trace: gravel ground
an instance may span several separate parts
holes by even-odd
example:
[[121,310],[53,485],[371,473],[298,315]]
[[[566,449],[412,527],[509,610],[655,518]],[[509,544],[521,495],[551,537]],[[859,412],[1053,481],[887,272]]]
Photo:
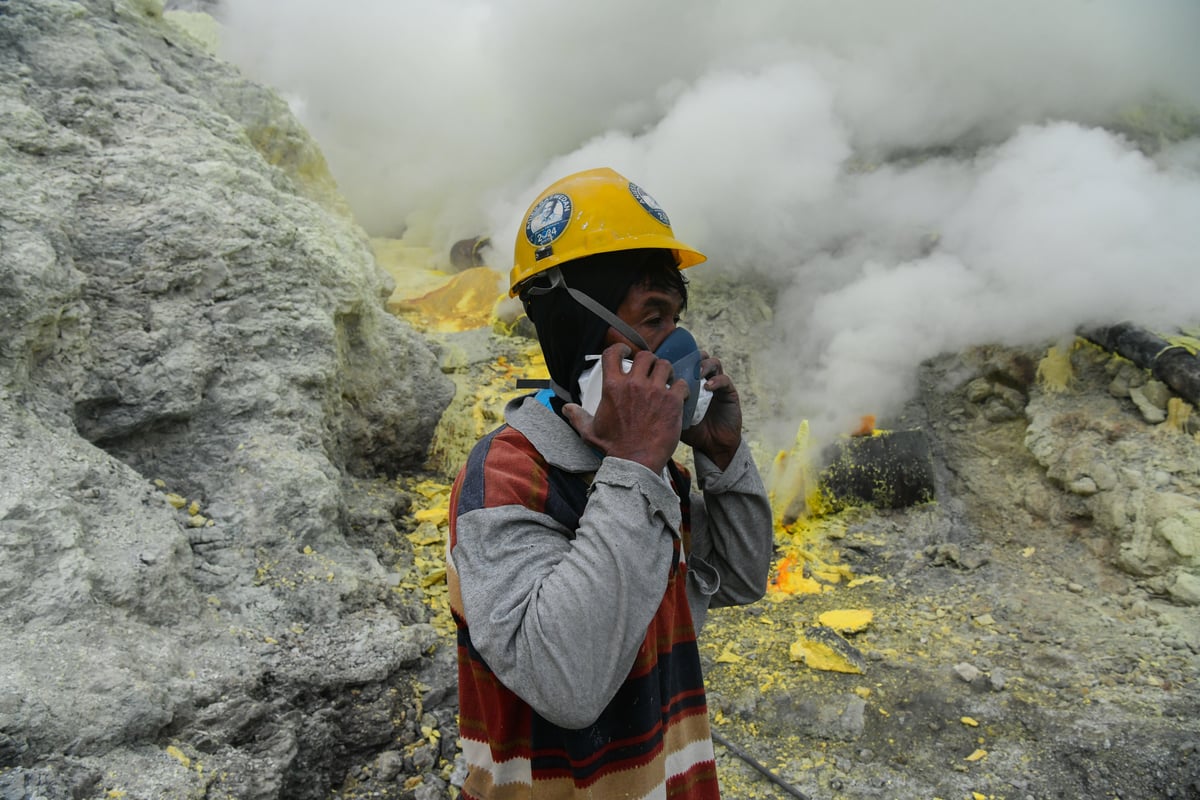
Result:
[[[937,502],[897,511],[851,510],[796,526],[781,550],[798,549],[825,590],[818,593],[772,593],[766,602],[712,614],[705,651],[716,731],[794,787],[793,793],[773,783],[728,749],[719,756],[726,795],[735,798],[996,798],[1200,798],[1200,699],[1196,678],[1200,660],[1200,626],[1195,609],[1170,603],[1147,587],[1153,585],[1113,567],[1114,541],[1073,498],[1051,482],[1024,444],[1027,422],[1024,416],[993,422],[959,389],[947,392],[947,378],[964,367],[957,357],[925,366],[921,394],[895,422],[930,432],[938,477]],[[871,610],[873,623],[844,639],[865,657],[861,675],[816,669],[789,658],[789,645],[825,611],[849,608]],[[1113,401],[1104,390],[1103,356],[1092,356],[1068,401],[1083,415],[1099,419]],[[1155,447],[1148,446],[1127,467],[1144,472],[1155,469]],[[1030,486],[1044,493],[1043,517],[1028,511]],[[845,568],[860,581],[830,582],[831,566]],[[1161,436],[1124,408],[1140,436]]]

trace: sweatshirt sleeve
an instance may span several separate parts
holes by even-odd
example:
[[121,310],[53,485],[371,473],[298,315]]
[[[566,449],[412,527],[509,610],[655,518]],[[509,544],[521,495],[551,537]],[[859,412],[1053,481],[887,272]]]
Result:
[[629,673],[648,627],[665,593],[673,556],[672,537],[678,535],[681,519],[678,498],[660,478],[638,463],[607,457],[594,476],[577,530],[569,530],[530,499],[530,470],[544,469],[535,459],[492,453],[480,478],[487,490],[460,495],[449,557],[460,587],[462,607],[472,643],[500,681],[549,721],[565,728],[584,728],[601,714]]
[[774,543],[773,517],[766,492],[748,445],[743,441],[730,464],[723,471],[701,453],[694,453],[697,477],[703,496],[703,503],[693,502],[692,550],[689,558],[695,578],[689,588],[697,628],[701,627],[706,608],[752,603],[765,595]]

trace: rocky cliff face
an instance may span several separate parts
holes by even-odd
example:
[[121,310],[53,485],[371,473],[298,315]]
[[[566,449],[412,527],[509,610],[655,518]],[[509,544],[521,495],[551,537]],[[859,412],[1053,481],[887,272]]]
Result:
[[80,797],[115,790],[138,796],[324,797],[334,761],[395,735],[434,633],[411,614],[393,608],[387,574],[404,553],[378,551],[407,502],[386,479],[419,465],[452,390],[427,343],[382,308],[389,286],[330,180],[319,151],[273,92],[250,84],[164,20],[157,2],[11,0],[0,7],[0,493],[0,796]]

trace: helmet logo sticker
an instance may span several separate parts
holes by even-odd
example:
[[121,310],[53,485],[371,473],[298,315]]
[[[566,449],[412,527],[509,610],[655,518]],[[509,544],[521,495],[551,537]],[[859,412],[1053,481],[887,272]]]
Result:
[[572,210],[572,202],[566,194],[558,193],[547,196],[539,201],[530,212],[525,228],[528,241],[536,247],[546,246],[559,238],[569,223]]
[[638,202],[647,212],[664,225],[670,227],[670,220],[666,213],[658,202],[648,193],[635,183],[629,182],[629,190]]

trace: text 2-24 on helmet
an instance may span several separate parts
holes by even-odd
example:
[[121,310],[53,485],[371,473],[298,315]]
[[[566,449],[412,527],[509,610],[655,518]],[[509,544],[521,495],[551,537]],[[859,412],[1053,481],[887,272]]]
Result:
[[566,176],[545,189],[529,207],[515,241],[514,264],[510,276],[510,296],[516,296],[522,283],[559,265],[593,254],[645,248],[667,249],[673,252],[679,269],[683,269],[707,260],[703,254],[675,238],[668,216],[654,199],[640,187],[610,168],[596,168]]

